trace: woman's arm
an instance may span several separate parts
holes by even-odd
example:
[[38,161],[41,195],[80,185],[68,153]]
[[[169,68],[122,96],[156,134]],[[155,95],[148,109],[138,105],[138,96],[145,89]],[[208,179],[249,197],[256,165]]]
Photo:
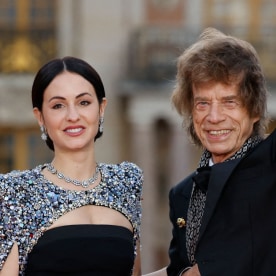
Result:
[[0,276],[18,276],[19,274],[19,266],[18,261],[19,259],[18,248],[17,244],[14,244],[9,255],[8,255],[7,259],[4,264],[2,269],[0,272]]
[[137,245],[136,243],[137,249],[137,253],[134,264],[133,272],[132,276],[141,276],[141,263],[140,248],[140,244],[137,240]]

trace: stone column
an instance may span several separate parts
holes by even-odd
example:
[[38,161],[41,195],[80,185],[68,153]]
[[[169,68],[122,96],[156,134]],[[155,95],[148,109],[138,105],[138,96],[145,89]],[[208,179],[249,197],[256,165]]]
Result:
[[143,199],[142,204],[143,211],[141,233],[141,254],[143,273],[150,272],[155,262],[154,245],[154,240],[155,218],[158,212],[156,210],[156,205],[155,174],[153,170],[154,168],[154,156],[153,147],[154,143],[152,134],[150,124],[143,125],[135,123],[133,124],[132,141],[131,151],[133,156],[132,160],[142,168],[144,173]]

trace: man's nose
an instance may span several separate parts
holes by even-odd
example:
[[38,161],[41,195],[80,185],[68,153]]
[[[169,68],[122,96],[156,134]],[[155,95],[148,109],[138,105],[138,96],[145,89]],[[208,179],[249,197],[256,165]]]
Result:
[[218,102],[212,102],[209,107],[208,114],[207,116],[209,121],[213,123],[215,123],[224,120],[225,116],[224,114],[222,105]]

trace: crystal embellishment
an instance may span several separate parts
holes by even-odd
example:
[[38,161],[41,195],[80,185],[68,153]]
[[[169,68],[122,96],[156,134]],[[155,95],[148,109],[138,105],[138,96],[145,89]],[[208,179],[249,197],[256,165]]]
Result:
[[96,205],[108,207],[122,213],[131,223],[133,227],[133,240],[135,247],[140,235],[141,213],[141,198],[143,179],[143,175],[141,169],[135,164],[128,162],[123,162],[119,164],[108,164],[100,163],[99,168],[101,175],[101,182],[93,188],[84,191],[68,190],[62,188],[47,180],[40,171],[46,166],[42,164],[31,170],[21,171],[13,171],[7,174],[0,174],[0,267],[1,269],[14,243],[18,243],[19,253],[19,275],[24,275],[25,266],[27,262],[28,254],[46,230],[58,219],[63,215],[77,208],[87,205]]

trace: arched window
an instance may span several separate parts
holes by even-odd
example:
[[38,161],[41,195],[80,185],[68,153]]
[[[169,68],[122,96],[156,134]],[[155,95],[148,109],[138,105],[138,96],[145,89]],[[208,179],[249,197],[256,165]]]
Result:
[[56,10],[55,6],[57,1],[53,0],[0,0],[0,7],[0,72],[5,73],[25,73],[37,71],[42,64],[55,56],[56,52]]

